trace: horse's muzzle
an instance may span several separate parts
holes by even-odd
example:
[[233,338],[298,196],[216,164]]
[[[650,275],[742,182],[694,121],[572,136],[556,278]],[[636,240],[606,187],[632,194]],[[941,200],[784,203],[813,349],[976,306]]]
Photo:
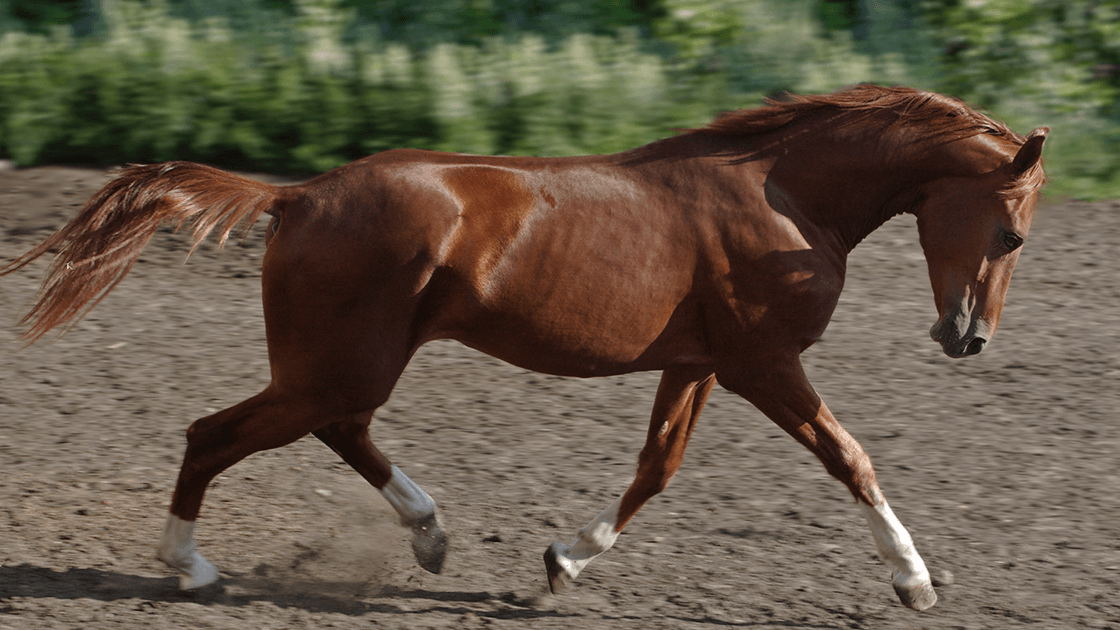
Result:
[[978,354],[985,348],[991,336],[975,329],[979,326],[970,326],[968,331],[961,335],[958,328],[951,323],[947,325],[940,321],[930,329],[930,338],[939,343],[947,356],[954,358],[961,358]]

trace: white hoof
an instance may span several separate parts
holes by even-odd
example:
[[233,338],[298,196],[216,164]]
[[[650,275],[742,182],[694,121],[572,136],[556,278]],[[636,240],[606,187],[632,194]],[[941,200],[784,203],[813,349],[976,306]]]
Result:
[[546,551],[544,556],[551,593],[556,594],[572,582],[593,559],[612,547],[619,534],[617,528],[620,500],[616,500],[598,516],[579,531],[577,541],[572,545],[555,542]]
[[203,587],[215,583],[220,577],[217,567],[203,557],[195,550],[189,562],[183,563],[172,561],[160,554],[159,559],[169,566],[180,572],[179,590],[189,590]]
[[575,579],[579,569],[573,570],[572,562],[567,556],[571,550],[570,546],[557,542],[553,542],[544,553],[544,558],[550,591],[554,594],[558,594]]
[[181,520],[173,515],[169,519],[156,558],[180,572],[180,590],[187,590],[199,588],[216,582],[219,578],[218,569],[196,550],[193,538],[194,522]]
[[933,588],[928,572],[924,572],[920,575],[915,577],[905,577],[896,571],[892,577],[892,584],[902,603],[908,607],[919,611],[926,610],[934,606],[937,600],[937,595]]

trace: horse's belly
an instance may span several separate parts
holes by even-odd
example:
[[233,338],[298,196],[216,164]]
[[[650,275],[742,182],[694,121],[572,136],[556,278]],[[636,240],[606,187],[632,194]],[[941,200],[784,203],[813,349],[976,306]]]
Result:
[[505,309],[481,306],[459,310],[460,316],[438,318],[441,325],[427,327],[422,339],[450,338],[497,358],[526,369],[551,374],[587,377],[663,369],[671,365],[690,364],[709,364],[713,361],[701,326],[699,311],[690,299],[678,304],[621,304],[593,307],[578,303],[543,303],[503,304]]
[[710,354],[697,343],[689,343],[685,340],[675,340],[670,343],[653,343],[637,353],[634,347],[622,348],[617,344],[604,344],[594,347],[571,347],[545,339],[516,343],[509,339],[480,339],[464,335],[454,337],[468,346],[519,367],[537,372],[564,376],[587,377],[605,376],[652,370],[661,370],[674,365],[711,365],[712,361]]

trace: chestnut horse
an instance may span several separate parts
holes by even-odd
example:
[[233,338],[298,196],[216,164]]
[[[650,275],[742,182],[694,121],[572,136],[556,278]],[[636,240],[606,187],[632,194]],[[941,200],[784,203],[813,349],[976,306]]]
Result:
[[524,368],[550,374],[586,377],[663,370],[633,484],[567,544],[553,543],[544,554],[550,586],[555,593],[609,547],[641,506],[665,487],[677,470],[706,399],[716,382],[745,398],[816,455],[830,473],[847,486],[868,520],[881,556],[893,568],[893,584],[904,605],[923,610],[936,602],[928,570],[881,492],[867,454],[838,423],[807,380],[798,356],[822,336],[842,290],[847,254],[868,234],[897,213],[915,213],[939,317],[930,334],[952,358],[979,353],[996,330],[1012,271],[1028,232],[1043,176],[1040,157],[1047,128],[1024,136],[948,97],[902,88],[859,86],[828,96],[796,96],[720,117],[707,126],[619,154],[566,158],[489,157],[399,149],[370,156],[295,186],[272,186],[198,164],[180,162],[125,167],[58,233],[2,269],[6,274],[51,251],[56,254],[38,301],[25,318],[31,341],[86,312],[124,277],[155,230],[164,222],[193,225],[195,245],[215,229],[223,242],[234,229],[246,230],[262,212],[271,215],[261,279],[272,382],[260,394],[192,424],[158,557],[181,573],[181,587],[189,590],[218,580],[218,570],[196,550],[193,535],[206,487],[215,476],[252,453],[286,445],[310,433],[327,444],[388,499],[412,534],[419,565],[438,573],[447,547],[432,499],[376,449],[367,431],[373,414],[387,399],[413,353],[428,340],[449,338]]

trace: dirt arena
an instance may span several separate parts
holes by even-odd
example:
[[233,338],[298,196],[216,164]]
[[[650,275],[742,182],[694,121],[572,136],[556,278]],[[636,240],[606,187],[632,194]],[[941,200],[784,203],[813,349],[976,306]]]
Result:
[[[920,614],[898,604],[867,527],[849,494],[814,458],[749,405],[721,389],[712,395],[681,470],[668,490],[645,507],[613,547],[559,597],[548,595],[541,554],[552,540],[567,541],[629,484],[659,375],[579,380],[527,373],[449,342],[430,344],[419,353],[371,427],[375,443],[436,499],[452,543],[443,575],[430,575],[415,565],[406,537],[384,500],[314,438],[252,457],[218,477],[208,495],[197,534],[201,551],[223,571],[220,585],[183,595],[174,574],[153,557],[191,421],[257,393],[269,381],[258,284],[263,230],[219,253],[208,243],[184,265],[185,237],[159,233],[125,282],[68,335],[21,350],[17,317],[30,304],[45,263],[0,281],[0,628],[193,628],[854,628],[1120,628],[1120,331],[1120,202],[1053,204],[1041,208],[1018,268],[1000,330],[984,354],[964,360],[949,360],[926,334],[936,315],[912,216],[891,220],[851,255],[847,291],[823,340],[804,355],[811,380],[837,416],[873,457],[883,490],[939,582],[937,607]],[[64,223],[108,176],[99,171],[63,168],[17,169],[0,170],[0,262],[14,258]]]

